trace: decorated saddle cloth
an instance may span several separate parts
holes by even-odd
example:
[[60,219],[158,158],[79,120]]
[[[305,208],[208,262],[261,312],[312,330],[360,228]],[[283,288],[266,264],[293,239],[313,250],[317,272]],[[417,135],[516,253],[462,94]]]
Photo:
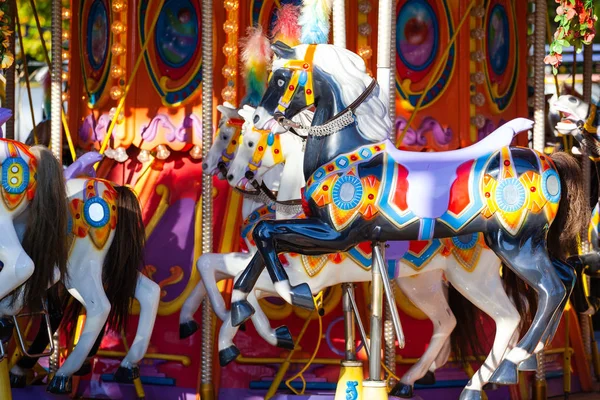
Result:
[[69,230],[74,237],[83,238],[89,235],[90,239],[99,250],[103,249],[110,236],[111,232],[116,228],[117,222],[117,193],[110,182],[96,178],[87,180],[85,182],[83,191],[70,200],[69,205]]
[[33,200],[35,194],[37,177],[37,160],[25,145],[19,142],[5,139],[0,139],[0,154],[4,154],[5,158],[1,165],[1,190],[3,203],[8,210],[11,211],[17,208],[26,197],[29,201]]

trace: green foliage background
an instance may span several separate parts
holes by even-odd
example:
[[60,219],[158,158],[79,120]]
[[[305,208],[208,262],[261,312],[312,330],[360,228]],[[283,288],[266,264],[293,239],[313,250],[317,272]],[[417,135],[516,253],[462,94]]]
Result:
[[[31,0],[17,0],[17,5],[21,26],[21,30],[23,33],[23,37],[25,52],[28,58],[43,62],[45,61],[43,50],[30,1]],[[51,45],[51,0],[35,0],[35,4],[38,14],[47,46]],[[17,49],[19,47],[17,39]],[[21,52],[17,50],[18,55]]]

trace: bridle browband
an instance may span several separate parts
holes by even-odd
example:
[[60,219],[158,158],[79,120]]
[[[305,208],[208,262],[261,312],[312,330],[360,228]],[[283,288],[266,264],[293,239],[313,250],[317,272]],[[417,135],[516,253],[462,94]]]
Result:
[[328,136],[350,125],[355,122],[355,111],[371,94],[377,85],[377,81],[374,78],[369,85],[361,95],[352,103],[320,126],[305,126],[285,118],[284,114],[290,104],[300,85],[304,86],[306,105],[308,107],[314,104],[313,77],[313,60],[317,45],[311,43],[307,49],[303,60],[291,60],[286,62],[283,67],[294,71],[284,94],[280,99],[276,110],[274,114],[274,119],[281,125],[289,129],[292,128],[308,130],[308,136]]

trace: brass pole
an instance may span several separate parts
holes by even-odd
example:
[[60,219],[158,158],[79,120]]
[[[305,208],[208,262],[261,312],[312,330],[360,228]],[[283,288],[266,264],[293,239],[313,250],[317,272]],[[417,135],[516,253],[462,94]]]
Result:
[[[203,158],[207,155],[208,151],[212,145],[213,129],[213,65],[214,61],[213,46],[213,0],[203,0],[202,5],[202,73],[203,77],[202,90],[202,119],[203,129],[202,150]],[[215,398],[213,379],[213,312],[210,302],[205,298],[202,305],[202,329],[201,396],[203,400],[211,400]],[[202,175],[202,253],[204,254],[212,252],[213,239],[212,234],[213,211],[212,202],[212,175]]]

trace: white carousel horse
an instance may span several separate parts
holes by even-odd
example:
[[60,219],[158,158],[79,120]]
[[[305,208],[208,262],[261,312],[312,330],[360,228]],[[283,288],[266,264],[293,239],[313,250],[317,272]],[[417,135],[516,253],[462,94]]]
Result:
[[[199,326],[192,316],[198,309],[208,290],[217,292],[212,294],[212,306],[215,313],[222,321],[226,320],[228,313],[224,301],[217,288],[217,281],[233,278],[241,270],[245,267],[255,251],[255,246],[246,241],[246,246],[251,252],[217,253],[208,253],[200,256],[196,265],[201,275],[201,279],[183,304],[180,313],[180,338],[187,338],[197,331]],[[203,173],[214,175],[224,178],[231,159],[233,159],[241,132],[243,121],[234,107],[226,103],[217,107],[222,115],[214,142],[203,162]],[[293,347],[292,337],[286,327],[271,329],[270,325],[261,322],[268,319],[258,306],[257,315],[252,319],[259,335],[265,339],[269,344],[289,349]],[[259,199],[258,192],[243,191],[242,217],[245,221],[258,213],[270,212]],[[265,184],[271,189],[277,190],[279,182],[278,170],[272,170],[265,178]]]
[[[144,233],[140,207],[135,194],[127,187],[116,187],[104,180],[93,178],[63,180],[63,170],[49,150],[41,146],[29,148],[17,142],[0,140],[0,161],[2,168],[2,190],[3,205],[0,209],[3,232],[0,256],[5,265],[0,274],[9,274],[13,271],[13,276],[0,275],[1,286],[15,289],[24,282],[23,289],[7,297],[7,292],[1,291],[0,316],[17,315],[24,306],[35,307],[40,304],[47,289],[61,280],[71,295],[86,308],[86,321],[78,343],[50,382],[48,390],[54,393],[68,393],[71,389],[71,376],[80,369],[107,320],[114,326],[121,326],[128,315],[130,299],[134,297],[140,301],[141,307],[138,331],[130,349],[116,373],[116,379],[130,382],[139,372],[137,365],[147,350],[156,315],[160,293],[159,286],[137,272],[143,257]],[[25,372],[16,365],[11,372],[16,376]],[[22,234],[20,239],[12,221],[16,220]],[[21,272],[28,265],[30,278]],[[30,292],[32,287],[37,287],[36,292]]]
[[[500,260],[484,245],[481,236],[477,235],[440,241],[413,243],[422,252],[409,251],[408,255],[397,254],[395,281],[410,300],[432,320],[434,328],[432,339],[424,355],[402,378],[395,392],[399,395],[411,397],[414,382],[444,364],[450,351],[444,346],[457,321],[449,307],[443,288],[442,274],[471,302],[495,320],[497,332],[492,350],[482,367],[474,376],[467,387],[467,392],[479,393],[500,361],[511,341],[516,340],[520,316],[504,290],[499,272]],[[288,199],[299,198],[303,181],[302,166],[303,144],[301,138],[289,132],[274,135],[269,132],[255,130],[248,121],[242,130],[243,136],[227,174],[230,183],[245,189],[248,184],[248,171],[253,172],[255,179],[261,179],[261,172],[281,163],[285,164],[280,188],[279,195],[285,182],[288,187],[296,188],[296,193],[288,193],[283,197]],[[307,282],[314,294],[331,285],[347,282],[363,282],[371,280],[370,263],[355,261],[359,249],[354,249],[349,256],[338,255],[314,257],[285,255],[287,262],[286,270],[292,283]],[[219,338],[219,350],[225,354],[238,355],[231,340],[236,331],[229,318],[223,325]],[[263,297],[276,295],[275,288],[267,274],[263,272],[250,296]],[[208,296],[216,303],[223,302],[218,291],[214,290]],[[244,118],[250,118],[253,111],[249,106],[239,112]],[[308,266],[311,262],[319,266],[317,275]],[[300,160],[300,165],[292,163],[287,165],[288,159]]]

